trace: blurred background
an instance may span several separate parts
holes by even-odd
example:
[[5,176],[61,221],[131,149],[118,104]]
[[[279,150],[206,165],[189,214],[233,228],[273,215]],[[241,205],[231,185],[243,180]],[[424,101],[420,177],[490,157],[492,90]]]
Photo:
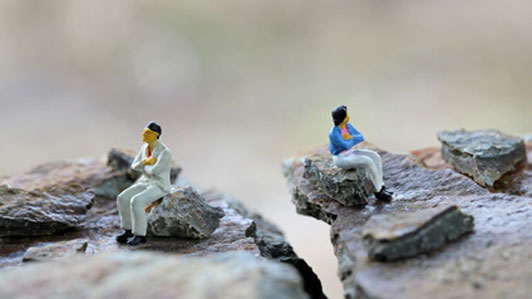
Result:
[[371,142],[385,149],[401,152],[437,144],[436,131],[444,129],[465,128],[469,129],[494,128],[516,135],[532,132],[532,2],[483,0],[463,1],[340,1],[267,0],[183,1],[50,1],[0,0],[0,127],[2,131],[0,175],[7,175],[47,161],[105,154],[111,147],[140,148],[142,129],[148,121],[155,120],[163,126],[162,138],[172,151],[175,160],[184,167],[183,177],[202,187],[212,187],[238,198],[282,227],[297,253],[306,259],[319,275],[329,298],[341,298],[342,291],[327,224],[295,214],[281,169],[281,162],[300,150],[327,143],[327,133],[331,126],[330,111],[335,105],[348,104],[352,123]]

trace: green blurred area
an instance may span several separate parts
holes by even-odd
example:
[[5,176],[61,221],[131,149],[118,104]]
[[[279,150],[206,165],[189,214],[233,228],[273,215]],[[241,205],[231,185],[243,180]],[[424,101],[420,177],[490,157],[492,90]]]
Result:
[[[369,141],[385,149],[401,152],[437,144],[436,131],[444,129],[496,128],[511,134],[532,133],[532,54],[532,2],[526,1],[304,1],[300,0],[278,1],[40,1],[0,0],[0,124],[4,132],[0,175],[7,175],[45,161],[99,155],[116,146],[136,149],[141,145],[140,134],[147,121],[156,120],[163,125],[163,139],[173,152],[174,159],[184,166],[184,176],[201,186],[212,186],[243,199],[250,207],[267,215],[282,226],[298,252],[310,262],[324,281],[326,291],[333,298],[341,297],[341,287],[335,274],[336,264],[328,239],[327,226],[302,216],[295,216],[280,168],[282,160],[307,147],[325,144],[331,124],[330,110],[339,103],[348,105],[352,122]],[[318,230],[323,236],[317,240]]]

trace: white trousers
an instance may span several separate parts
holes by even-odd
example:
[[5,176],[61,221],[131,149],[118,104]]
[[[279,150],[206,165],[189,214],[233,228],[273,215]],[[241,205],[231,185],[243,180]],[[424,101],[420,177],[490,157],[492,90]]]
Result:
[[363,149],[350,149],[350,150],[343,152],[336,156],[333,156],[333,160],[336,166],[343,169],[347,170],[362,167],[366,168],[371,180],[375,187],[375,192],[379,192],[384,184],[383,179],[382,161],[380,155],[374,151]]
[[166,195],[159,187],[150,184],[146,182],[139,182],[129,187],[120,193],[117,198],[117,203],[122,229],[131,230],[134,235],[142,236],[146,236],[147,230],[147,216],[144,209],[146,205]]

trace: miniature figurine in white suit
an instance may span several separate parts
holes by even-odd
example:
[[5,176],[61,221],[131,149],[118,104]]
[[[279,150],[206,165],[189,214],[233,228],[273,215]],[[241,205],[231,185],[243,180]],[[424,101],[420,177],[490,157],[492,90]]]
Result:
[[154,201],[169,194],[171,189],[170,179],[171,159],[171,154],[167,147],[159,140],[162,131],[160,126],[154,122],[150,122],[143,131],[142,140],[146,143],[141,146],[140,151],[131,164],[131,168],[142,173],[142,175],[138,181],[120,193],[117,198],[117,204],[120,216],[121,226],[125,231],[120,235],[116,237],[117,242],[131,245],[135,245],[146,242],[147,224],[147,216],[144,209],[145,206]]

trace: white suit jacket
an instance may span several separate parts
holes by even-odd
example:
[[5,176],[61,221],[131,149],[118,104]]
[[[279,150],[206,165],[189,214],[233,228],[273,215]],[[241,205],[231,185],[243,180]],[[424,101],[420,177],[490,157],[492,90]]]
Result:
[[158,139],[157,145],[152,150],[152,156],[155,157],[157,161],[154,165],[143,165],[142,160],[147,158],[147,150],[148,144],[144,143],[141,147],[140,151],[131,164],[132,169],[142,172],[142,175],[138,182],[146,182],[159,188],[166,193],[170,193],[171,191],[170,177],[171,161],[171,154],[167,147]]

